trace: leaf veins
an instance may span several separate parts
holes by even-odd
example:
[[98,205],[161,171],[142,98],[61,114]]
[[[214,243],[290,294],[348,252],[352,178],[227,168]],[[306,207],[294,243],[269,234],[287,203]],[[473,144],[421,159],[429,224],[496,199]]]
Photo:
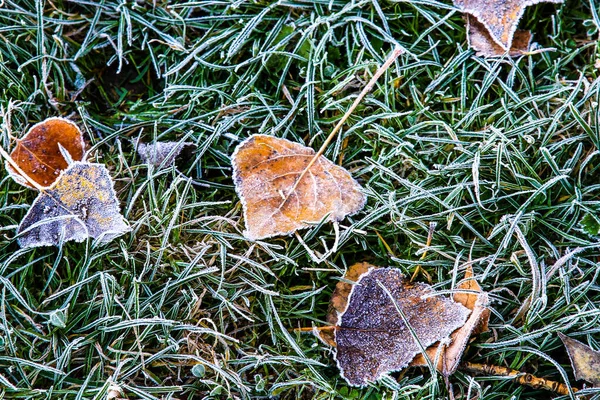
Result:
[[365,203],[366,199],[359,185],[347,171],[321,156],[310,166],[309,165],[315,154],[313,149],[287,140],[265,135],[253,135],[238,146],[232,157],[234,183],[243,205],[246,224],[245,236],[252,240],[290,234],[299,229],[306,228],[311,224],[318,223],[326,217],[331,221],[338,221],[361,210]]

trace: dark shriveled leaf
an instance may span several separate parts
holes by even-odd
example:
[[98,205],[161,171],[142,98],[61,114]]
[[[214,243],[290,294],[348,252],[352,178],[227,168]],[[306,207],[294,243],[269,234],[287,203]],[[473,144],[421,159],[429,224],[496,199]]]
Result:
[[[354,284],[350,282],[356,282],[362,274],[366,273],[371,268],[376,268],[368,263],[364,262],[354,264],[348,268],[342,280],[338,281],[329,303],[326,319],[331,326],[335,326],[338,324],[339,316],[342,313],[346,310],[348,299]],[[333,347],[336,347],[335,338],[333,330],[321,330],[316,333],[327,344]]]
[[[470,312],[467,308],[446,297],[435,295],[435,292],[429,285],[405,281],[399,270],[391,268],[374,268],[362,275],[350,294],[346,311],[340,315],[339,324],[335,332],[337,348],[335,357],[342,375],[351,385],[362,386],[377,380],[387,373],[405,368],[414,357],[420,353],[420,346],[397,310],[394,302],[402,311],[420,344],[425,347],[448,337],[456,329],[462,326]],[[389,291],[394,301],[387,294],[381,285]]]
[[349,172],[321,156],[307,169],[315,155],[314,149],[287,140],[265,135],[254,135],[238,145],[232,157],[233,177],[236,190],[242,202],[246,227],[244,234],[247,238],[255,240],[281,235],[287,235],[321,221],[326,218],[331,221],[338,221],[361,210],[365,204],[366,198],[362,192],[360,186],[352,177]]
[[22,247],[32,247],[57,245],[64,241],[72,240],[80,242],[89,237],[98,239],[102,242],[107,242],[127,232],[130,228],[126,221],[120,213],[119,203],[113,188],[113,183],[107,169],[101,164],[74,162],[61,174],[56,182],[49,188],[41,192],[18,227],[19,243]]

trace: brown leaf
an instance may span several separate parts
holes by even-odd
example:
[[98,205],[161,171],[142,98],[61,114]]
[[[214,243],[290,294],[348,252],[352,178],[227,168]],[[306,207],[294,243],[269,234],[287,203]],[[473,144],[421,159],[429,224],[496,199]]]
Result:
[[[43,187],[48,187],[54,183],[62,170],[66,169],[68,165],[59,148],[59,142],[75,162],[83,159],[85,145],[81,131],[74,123],[64,118],[52,117],[32,126],[23,138],[17,140],[17,144],[11,153],[11,157],[28,177]],[[34,187],[6,161],[6,169],[17,183],[30,187]]]
[[[337,346],[335,358],[342,375],[350,385],[363,386],[380,378],[387,373],[405,368],[416,354],[420,354],[420,348],[396,306],[401,310],[421,345],[426,347],[449,336],[453,331],[463,325],[469,313],[468,309],[450,299],[435,295],[435,291],[427,284],[409,282],[404,280],[399,270],[391,268],[371,268],[359,278],[358,282],[353,287],[349,296],[347,309],[339,317],[339,323],[335,331],[335,339]],[[392,300],[383,287],[391,294]]]
[[454,5],[458,7],[463,13],[467,13],[477,18],[477,19],[489,33],[490,39],[503,49],[503,53],[509,50],[513,47],[513,43],[518,24],[527,6],[543,2],[558,3],[562,3],[564,0],[453,0]]
[[[458,292],[453,295],[454,300],[462,304],[470,310],[474,311],[478,305],[482,303],[483,299],[486,304],[490,302],[487,294],[483,292],[481,287],[475,278],[472,267],[469,265],[465,271],[465,275],[462,282],[458,285],[458,289],[465,292]],[[475,328],[472,334],[480,334],[489,330],[488,323],[489,323],[490,311],[487,307],[482,310],[480,322]],[[467,293],[465,291],[478,292],[480,294],[471,293]]]
[[321,156],[307,169],[315,154],[313,149],[287,140],[265,135],[253,135],[238,146],[232,157],[234,184],[242,202],[247,229],[243,234],[250,239],[261,239],[279,235],[287,235],[321,221],[326,217],[331,221],[338,221],[361,210],[365,203],[366,199],[359,185],[347,171]]
[[65,170],[61,174],[56,182],[50,187],[41,192],[18,227],[19,243],[22,247],[33,247],[53,245],[57,245],[64,241],[72,240],[80,242],[89,237],[98,238],[100,242],[107,242],[131,229],[120,213],[119,204],[113,187],[113,183],[107,170],[102,164],[96,164],[81,162],[74,162]]
[[590,383],[596,387],[600,387],[600,352],[592,349],[592,348],[577,340],[571,338],[559,332],[558,335],[563,342],[567,350],[576,380],[584,380]]
[[[473,271],[471,265],[466,270],[464,280],[458,285],[457,289],[464,291],[455,293],[453,299],[467,308],[472,311],[468,319],[464,325],[451,334],[451,343],[444,348],[440,354],[439,343],[432,346],[426,349],[427,357],[433,362],[439,353],[437,369],[446,376],[448,376],[455,372],[462,356],[471,336],[488,330],[488,323],[490,311],[487,307],[489,303],[488,295],[482,291],[480,286],[473,276]],[[409,366],[415,367],[428,365],[427,361],[422,353],[416,356]],[[478,292],[478,294],[470,293],[466,293],[466,291],[471,291]]]
[[[376,268],[368,263],[364,262],[354,264],[348,268],[342,280],[338,281],[335,289],[330,300],[326,319],[330,326],[336,326],[338,322],[339,314],[343,313],[346,309],[350,293],[354,285],[350,282],[356,282],[362,274],[366,273],[369,268]],[[318,330],[318,336],[326,343],[334,347],[336,346],[334,333],[333,330]]]
[[[495,57],[502,56],[507,52],[503,48],[494,41],[487,30],[484,25],[480,23],[477,19],[467,14],[466,18],[468,39],[469,45],[472,49],[476,50],[476,55],[484,57]],[[510,57],[518,57],[529,51],[530,42],[532,37],[531,32],[523,30],[517,30],[514,35],[510,50],[508,53]]]

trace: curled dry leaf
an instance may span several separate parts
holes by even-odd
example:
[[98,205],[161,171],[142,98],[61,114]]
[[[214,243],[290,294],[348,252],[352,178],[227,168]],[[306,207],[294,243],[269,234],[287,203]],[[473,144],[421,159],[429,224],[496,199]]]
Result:
[[74,162],[65,170],[61,174],[56,182],[50,187],[41,192],[18,227],[19,242],[22,247],[33,247],[55,245],[72,240],[80,242],[89,237],[98,239],[102,242],[107,242],[131,229],[121,214],[117,198],[113,187],[113,183],[107,170],[102,164],[79,162]]
[[[31,127],[23,138],[17,140],[17,144],[10,155],[19,168],[32,180],[43,187],[48,187],[56,181],[62,171],[67,168],[68,163],[63,156],[58,145],[59,144],[68,152],[74,161],[79,161],[83,159],[85,146],[82,133],[78,127],[72,122],[63,118],[51,117]],[[15,181],[25,186],[33,187],[24,177],[6,162],[6,169]]]
[[[451,299],[436,295],[429,285],[405,281],[399,270],[391,268],[371,268],[361,276],[350,292],[347,308],[340,316],[335,331],[335,339],[337,346],[335,358],[342,375],[350,385],[363,386],[380,378],[387,373],[405,368],[414,357],[420,353],[420,347],[416,340],[425,347],[446,338],[456,329],[463,325],[469,313],[468,309]],[[398,311],[396,306],[402,311],[402,316]],[[391,299],[385,289],[391,294]]]
[[592,349],[592,348],[577,340],[571,338],[559,332],[558,334],[560,338],[565,346],[573,368],[575,377],[578,380],[584,380],[590,383],[596,387],[600,387],[600,352]]
[[[437,369],[446,376],[453,374],[458,367],[461,358],[471,336],[488,330],[488,323],[490,315],[490,311],[487,307],[489,304],[489,298],[486,292],[482,292],[481,287],[474,278],[472,267],[470,265],[466,271],[464,279],[457,288],[459,291],[453,295],[453,299],[464,306],[472,312],[464,325],[451,334],[451,343],[440,350],[441,344],[436,344],[426,349],[427,356],[432,363],[439,354]],[[415,367],[420,366],[427,366],[428,364],[423,354],[418,354],[411,363],[410,365]]]
[[[466,16],[468,42],[470,47],[475,50],[477,56],[486,57],[496,57],[505,55],[506,51],[494,41],[487,30],[484,25],[480,23],[477,19],[469,15]],[[510,57],[517,57],[522,55],[529,51],[532,36],[529,31],[521,30],[517,30],[514,35],[510,50],[508,53]]]
[[[488,52],[492,55],[501,55],[514,49],[515,51],[522,50],[525,41],[529,45],[529,39],[527,33],[517,33],[517,27],[526,7],[543,2],[558,3],[562,3],[564,0],[453,0],[454,4],[464,13],[474,16],[481,25],[480,27],[471,22],[471,28],[480,33],[470,40],[471,43],[476,43],[480,48],[474,48],[483,53]],[[490,39],[501,49],[501,53],[498,53],[498,49],[486,41]],[[482,29],[486,30],[489,35],[483,35]]]
[[184,149],[197,146],[193,143],[187,142],[155,142],[153,143],[137,143],[136,146],[138,154],[144,163],[157,167],[161,166],[168,167],[174,164],[176,159]]
[[287,140],[265,135],[253,135],[238,146],[232,157],[234,183],[243,205],[246,228],[244,234],[247,238],[255,240],[280,235],[287,235],[321,221],[326,217],[332,221],[338,221],[361,210],[365,203],[366,199],[359,185],[347,171],[321,156],[310,166],[315,154],[313,149]]

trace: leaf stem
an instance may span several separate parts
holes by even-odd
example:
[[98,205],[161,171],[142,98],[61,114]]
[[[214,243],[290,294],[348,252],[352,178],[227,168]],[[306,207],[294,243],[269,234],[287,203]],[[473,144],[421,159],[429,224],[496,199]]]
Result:
[[305,168],[299,175],[290,191],[286,195],[281,203],[280,208],[287,202],[291,194],[294,193],[297,186],[307,172],[324,152],[343,125],[365,96],[373,87],[379,78],[404,51],[398,46],[393,51],[386,61],[381,65],[367,84],[359,94],[350,107],[333,129],[322,145]]
[[345,122],[367,94],[371,91],[376,82],[379,78],[391,65],[403,51],[400,47],[396,47],[386,61],[381,65],[367,84],[359,94],[352,104],[331,132],[315,155],[313,161],[308,165],[307,170],[312,165],[317,158],[321,156]]

